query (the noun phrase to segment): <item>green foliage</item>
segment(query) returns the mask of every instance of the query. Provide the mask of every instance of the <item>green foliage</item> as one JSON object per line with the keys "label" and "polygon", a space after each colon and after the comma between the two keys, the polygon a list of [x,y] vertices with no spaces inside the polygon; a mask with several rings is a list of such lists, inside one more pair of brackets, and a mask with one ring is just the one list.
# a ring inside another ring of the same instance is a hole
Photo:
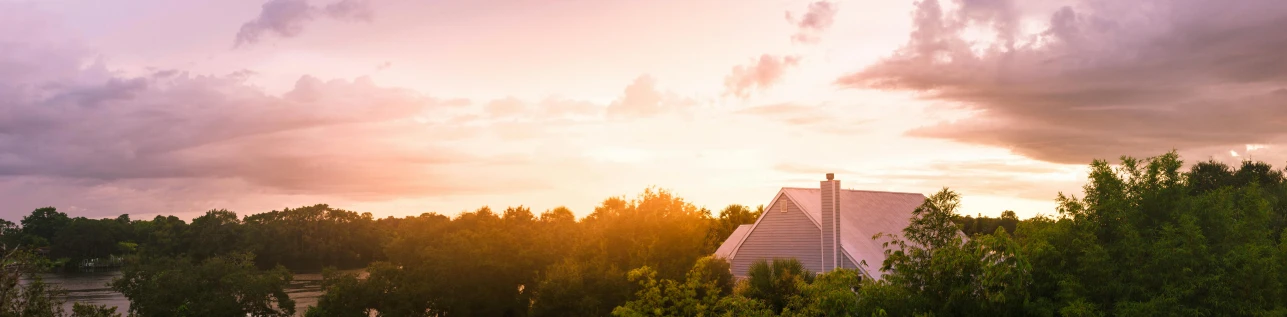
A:
{"label": "green foliage", "polygon": [[117,307],[108,307],[104,305],[92,305],[80,303],[73,303],[73,317],[119,317],[122,315],[117,312]]}
{"label": "green foliage", "polygon": [[683,283],[673,280],[658,280],[656,271],[646,266],[629,272],[628,278],[637,284],[639,289],[635,295],[635,299],[613,310],[613,316],[713,316],[720,299],[731,294],[733,283],[733,277],[728,263],[722,259],[711,256],[700,259],[688,273]]}
{"label": "green foliage", "polygon": [[446,315],[487,316],[604,316],[629,299],[633,290],[625,268],[649,266],[649,274],[637,273],[637,280],[693,276],[704,287],[713,287],[715,291],[697,291],[700,296],[717,299],[731,290],[732,279],[727,267],[707,259],[691,271],[700,258],[710,253],[702,246],[713,222],[709,213],[663,190],[649,189],[634,199],[610,198],[580,222],[565,208],[552,209],[537,216],[527,208],[513,207],[497,213],[486,207],[451,218],[435,214],[380,221],[391,236],[383,247],[389,261],[374,263],[367,267],[367,279],[339,274],[328,275],[323,282],[328,291],[310,315],[356,315],[370,310],[386,316],[423,316]]}
{"label": "green foliage", "polygon": [[280,264],[295,270],[319,269],[325,266],[359,267],[384,258],[382,248],[388,237],[369,213],[363,214],[330,208],[326,204],[258,214],[239,219],[235,213],[225,210],[212,210],[188,223],[174,216],[158,216],[151,220],[131,221],[127,215],[105,219],[70,218],[51,207],[37,209],[23,219],[21,228],[8,221],[0,220],[0,242],[32,248],[48,247],[48,255],[69,264],[79,264],[82,260],[99,259],[135,254],[156,257],[191,257],[199,261],[206,258],[235,253],[254,252],[260,268],[270,268]]}
{"label": "green foliage", "polygon": [[53,207],[45,207],[34,210],[31,215],[23,217],[21,221],[23,234],[29,238],[22,243],[29,245],[36,246],[47,245],[49,241],[53,240],[56,234],[71,223],[71,220],[65,213],[59,212]]}
{"label": "green foliage", "polygon": [[[370,213],[360,213],[332,208],[327,205],[320,204],[312,206],[256,214],[244,217],[242,228],[244,232],[245,249],[253,252],[260,267],[271,267],[279,264],[294,270],[316,270],[328,266],[344,268],[356,268],[384,258],[381,248],[387,237],[380,230]],[[237,242],[236,228],[219,229],[217,225],[212,225],[212,230],[226,230],[227,234],[201,238],[211,240],[203,244],[197,239],[197,246],[206,245],[216,249],[206,252],[217,254],[221,251],[216,248]],[[232,224],[235,219],[229,219],[212,211],[214,218],[224,217],[225,219],[210,222],[221,224]],[[199,225],[195,219],[193,226]]]}
{"label": "green foliage", "polygon": [[714,224],[710,225],[710,232],[707,237],[705,249],[709,252],[713,252],[741,225],[754,223],[763,213],[764,209],[763,205],[758,206],[754,211],[745,206],[737,204],[733,204],[728,206],[722,210],[717,218],[713,219]]}
{"label": "green foliage", "polygon": [[48,261],[24,250],[10,247],[0,247],[0,317],[119,317],[114,308],[74,303],[73,312],[69,316],[63,308],[65,293],[62,289],[44,282],[39,275],[33,274],[48,268]]}
{"label": "green foliage", "polygon": [[953,221],[962,232],[968,236],[973,236],[981,234],[989,234],[997,231],[998,227],[1012,234],[1015,231],[1020,220],[1017,216],[1014,211],[1007,210],[1002,212],[1001,216],[997,218],[986,217],[982,216],[964,216],[954,215]]}
{"label": "green foliage", "polygon": [[132,222],[134,233],[134,240],[140,244],[139,252],[144,254],[160,256],[172,256],[182,254],[188,249],[187,232],[188,223],[174,216],[158,216],[150,221],[138,221]]}
{"label": "green foliage", "polygon": [[958,194],[946,188],[927,198],[924,204],[914,210],[910,225],[904,229],[902,237],[888,236],[886,255],[882,270],[889,273],[883,278],[891,286],[903,288],[915,295],[909,301],[914,304],[913,313],[930,313],[936,315],[1022,315],[1027,296],[1027,287],[1030,283],[1031,266],[1018,252],[1018,246],[1002,228],[990,235],[978,235],[968,240],[950,220],[956,213],[961,198]]}
{"label": "green foliage", "polygon": [[[281,290],[291,278],[284,268],[367,267],[364,275],[325,270],[322,296],[307,316],[601,316],[1068,316],[1171,315],[1287,316],[1287,184],[1282,171],[1256,161],[1234,166],[1212,161],[1186,166],[1174,152],[1147,159],[1124,158],[1116,165],[1100,160],[1093,162],[1081,197],[1059,194],[1057,215],[1020,220],[1009,210],[997,218],[958,216],[959,195],[944,188],[916,208],[905,231],[874,236],[885,245],[887,258],[875,271],[839,270],[816,276],[797,261],[784,259],[754,263],[747,278],[734,285],[727,262],[707,256],[739,225],[755,222],[762,211],[733,204],[716,216],[663,190],[648,189],[635,198],[608,198],[580,222],[566,207],[535,214],[520,206],[495,212],[486,207],[452,217],[434,214],[382,219],[319,205],[236,218],[234,213],[217,209],[188,223],[171,216],[148,220],[71,218],[51,208],[40,208],[17,224],[0,221],[0,242],[15,243],[68,260],[130,255],[135,261],[113,285],[132,300],[131,312],[140,316],[235,315],[283,316],[294,311],[294,304]],[[0,278],[0,316],[62,316],[57,290],[39,281],[19,285],[16,277]],[[71,313],[86,316],[113,316],[111,309],[79,305]]]}
{"label": "green foliage", "polygon": [[34,276],[24,285],[20,285],[16,274],[7,274],[0,283],[0,309],[0,316],[19,316],[46,317],[63,316],[65,313],[62,307],[61,290],[43,282],[39,277]]}
{"label": "green foliage", "polygon": [[802,293],[802,286],[813,281],[815,274],[807,270],[802,263],[792,257],[786,259],[774,259],[770,262],[765,260],[756,261],[750,266],[744,288],[739,293],[745,297],[763,301],[773,312],[782,312],[794,298]]}
{"label": "green foliage", "polygon": [[712,250],[706,250],[703,243],[708,231],[710,212],[704,209],[700,209],[667,191],[649,188],[636,199],[628,201],[622,198],[611,198],[606,200],[582,221],[589,236],[586,240],[596,256],[603,256],[608,263],[624,268],[633,268],[648,266],[655,268],[662,278],[676,279],[682,276],[698,258],[708,255]]}
{"label": "green foliage", "polygon": [[371,291],[363,285],[356,274],[344,273],[328,267],[323,273],[323,283],[322,288],[324,292],[319,299],[317,306],[309,307],[305,315],[309,317],[365,317],[370,316],[370,311],[380,299],[380,294]]}
{"label": "green foliage", "polygon": [[839,269],[817,276],[813,282],[802,285],[800,294],[793,299],[790,307],[791,315],[802,316],[846,316],[858,311],[859,295],[856,290],[860,288],[863,277],[859,270]]}
{"label": "green foliage", "polygon": [[292,280],[292,276],[283,266],[267,271],[259,270],[254,264],[253,254],[241,253],[212,257],[198,263],[188,258],[149,258],[126,266],[121,276],[111,282],[111,287],[125,295],[131,301],[130,314],[137,316],[292,316],[295,311],[295,304],[283,289]]}
{"label": "green foliage", "polygon": [[56,258],[69,258],[73,264],[86,259],[105,258],[118,253],[117,241],[127,240],[130,229],[128,222],[124,223],[119,222],[114,219],[90,219],[82,217],[72,218],[65,227],[57,231],[50,243],[51,250],[50,256]]}
{"label": "green foliage", "polygon": [[23,241],[22,242],[23,235],[21,227],[11,221],[0,219],[0,244],[11,247],[21,245]]}
{"label": "green foliage", "polygon": [[1198,163],[1185,174],[1178,171],[1183,164],[1174,152],[1140,161],[1127,156],[1118,167],[1099,160],[1093,163],[1084,198],[1060,197],[1060,218],[1040,219],[1020,228],[1017,233],[1029,259],[1034,263],[1034,295],[1062,314],[1091,315],[1253,315],[1270,314],[1283,308],[1285,266],[1282,241],[1275,239],[1283,230],[1273,222],[1287,210],[1275,209],[1271,201],[1281,199],[1282,174],[1265,164],[1245,162],[1237,172],[1216,162]]}
{"label": "green foliage", "polygon": [[716,315],[726,317],[765,317],[778,315],[763,301],[746,297],[739,294],[734,295],[723,298],[716,304]]}
{"label": "green foliage", "polygon": [[199,217],[195,218],[187,228],[185,235],[189,242],[186,253],[196,259],[203,259],[219,255],[240,251],[247,243],[246,239],[245,228],[235,213],[225,210],[212,210]]}
{"label": "green foliage", "polygon": [[[1287,312],[1287,226],[1287,186],[1282,172],[1262,163],[1245,162],[1236,169],[1216,162],[1201,162],[1182,173],[1183,162],[1173,153],[1141,160],[1126,157],[1116,166],[1100,160],[1092,163],[1083,198],[1060,195],[1058,216],[1042,216],[1020,221],[1010,211],[995,219],[957,216],[960,196],[946,189],[931,196],[916,210],[908,228],[896,235],[876,235],[885,243],[887,258],[882,264],[879,279],[864,279],[858,271],[837,270],[808,280],[809,274],[760,261],[732,295],[718,299],[711,310],[697,310],[705,315],[748,316],[1135,316],[1140,315],[1225,316],[1280,316]],[[682,291],[684,283],[654,278],[655,272],[643,268],[631,272],[643,288],[630,303],[617,309],[618,315],[692,315],[693,308],[707,308],[708,300],[694,301]]]}
{"label": "green foliage", "polygon": [[537,286],[533,305],[530,311],[530,316],[604,316],[609,314],[618,303],[626,302],[630,295],[630,286],[625,278],[627,274],[616,267],[600,263],[585,263],[572,259],[567,259],[543,270],[543,277]]}

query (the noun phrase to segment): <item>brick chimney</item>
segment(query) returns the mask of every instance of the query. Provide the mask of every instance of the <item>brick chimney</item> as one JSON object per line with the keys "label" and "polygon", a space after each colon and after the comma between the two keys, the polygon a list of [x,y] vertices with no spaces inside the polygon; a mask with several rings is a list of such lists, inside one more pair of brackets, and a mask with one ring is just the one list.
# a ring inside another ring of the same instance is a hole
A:
{"label": "brick chimney", "polygon": [[829,272],[840,266],[840,260],[841,258],[839,242],[840,230],[840,202],[839,198],[840,188],[840,182],[834,179],[834,173],[826,173],[826,179],[820,183],[821,193],[822,257],[822,273]]}

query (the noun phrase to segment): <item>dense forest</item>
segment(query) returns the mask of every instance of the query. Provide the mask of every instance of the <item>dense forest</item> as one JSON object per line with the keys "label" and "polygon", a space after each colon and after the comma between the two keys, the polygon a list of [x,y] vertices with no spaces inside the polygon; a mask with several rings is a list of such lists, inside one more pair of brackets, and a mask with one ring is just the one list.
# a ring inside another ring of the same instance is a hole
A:
{"label": "dense forest", "polygon": [[[1020,220],[1009,210],[997,218],[959,215],[959,194],[947,189],[931,195],[913,214],[912,225],[901,232],[885,233],[888,258],[884,263],[867,263],[868,269],[887,272],[881,280],[863,279],[857,271],[842,270],[814,275],[793,259],[773,259],[754,264],[747,280],[734,280],[725,261],[708,256],[738,225],[754,222],[763,209],[732,204],[715,214],[660,189],[648,189],[638,196],[608,198],[581,220],[563,207],[536,213],[520,206],[496,212],[486,207],[452,217],[435,214],[383,219],[321,205],[243,216],[219,209],[187,222],[172,216],[149,220],[72,218],[52,208],[37,209],[17,223],[4,222],[5,274],[0,281],[0,316],[60,316],[58,290],[38,282],[17,283],[18,274],[52,266],[72,269],[90,259],[120,259],[123,273],[111,286],[131,300],[130,312],[115,312],[107,307],[77,305],[71,316],[227,316],[231,315],[392,316],[956,316],[995,315],[1071,316],[1204,315],[1287,315],[1287,188],[1282,171],[1259,161],[1230,166],[1212,160],[1186,166],[1174,152],[1146,159],[1123,158],[1118,165],[1095,160],[1081,195],[1059,195],[1057,213]],[[298,307],[283,290],[294,272],[324,269],[324,293],[316,307]],[[362,275],[334,269],[364,267]]]}

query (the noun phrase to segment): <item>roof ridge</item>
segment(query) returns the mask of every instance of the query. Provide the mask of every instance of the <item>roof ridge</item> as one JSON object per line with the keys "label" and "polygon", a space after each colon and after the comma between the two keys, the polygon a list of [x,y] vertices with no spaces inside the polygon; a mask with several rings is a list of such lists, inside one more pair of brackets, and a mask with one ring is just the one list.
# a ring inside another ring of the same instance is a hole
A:
{"label": "roof ridge", "polygon": [[[925,195],[922,193],[899,192],[889,191],[874,190],[854,189],[840,189],[843,191],[859,192],[882,193],[898,194],[913,195]],[[820,190],[820,188],[814,187],[813,188],[807,187],[782,187],[782,189],[791,189],[814,190]]]}
{"label": "roof ridge", "polygon": [[925,194],[919,193],[900,192],[888,191],[873,190],[851,189],[842,189],[840,190],[847,191],[861,192],[884,193],[896,194],[917,195],[923,195]]}

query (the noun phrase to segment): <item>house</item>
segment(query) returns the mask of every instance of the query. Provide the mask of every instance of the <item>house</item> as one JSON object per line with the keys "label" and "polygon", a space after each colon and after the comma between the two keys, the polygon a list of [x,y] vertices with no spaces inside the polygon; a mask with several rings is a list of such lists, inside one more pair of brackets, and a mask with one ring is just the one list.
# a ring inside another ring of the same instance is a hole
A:
{"label": "house", "polygon": [[[764,212],[754,224],[741,225],[718,248],[715,255],[729,261],[733,274],[740,278],[745,277],[752,263],[758,260],[778,258],[795,258],[811,271],[821,273],[840,268],[858,269],[868,278],[879,279],[884,275],[879,269],[885,258],[883,243],[886,239],[873,240],[873,236],[880,233],[899,234],[909,225],[914,210],[926,200],[924,194],[842,189],[839,180],[835,180],[833,174],[828,173],[818,188],[782,188],[767,206]],[[860,268],[859,263],[867,264]]]}

